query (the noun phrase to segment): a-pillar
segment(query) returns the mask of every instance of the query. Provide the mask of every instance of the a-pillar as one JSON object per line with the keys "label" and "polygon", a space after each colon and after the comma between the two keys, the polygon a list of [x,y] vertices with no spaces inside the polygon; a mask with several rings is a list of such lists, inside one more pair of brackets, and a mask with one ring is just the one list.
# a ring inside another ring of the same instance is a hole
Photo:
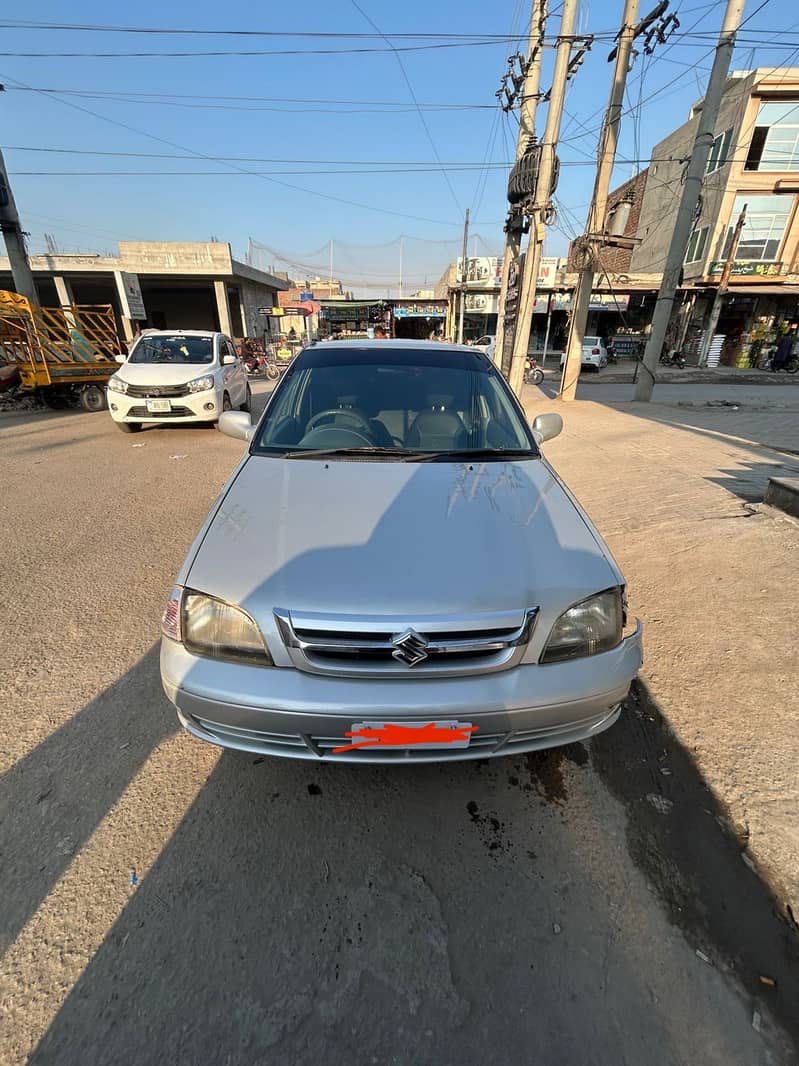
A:
{"label": "a-pillar", "polygon": [[226,280],[214,280],[214,287],[220,331],[230,337],[232,337],[232,326],[227,286]]}

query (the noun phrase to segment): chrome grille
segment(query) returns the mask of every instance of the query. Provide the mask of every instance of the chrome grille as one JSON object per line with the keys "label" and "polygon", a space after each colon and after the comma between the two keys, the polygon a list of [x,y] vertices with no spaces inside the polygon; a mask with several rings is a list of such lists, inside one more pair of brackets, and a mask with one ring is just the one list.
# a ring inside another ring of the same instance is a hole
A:
{"label": "chrome grille", "polygon": [[154,412],[150,412],[145,405],[130,407],[127,412],[127,417],[151,421],[154,420],[192,416],[196,414],[188,407],[180,406],[173,406],[170,411]]}
{"label": "chrome grille", "polygon": [[536,608],[509,612],[493,612],[462,618],[429,617],[416,619],[357,616],[329,616],[274,610],[276,623],[293,665],[308,672],[348,676],[365,676],[406,678],[419,674],[427,676],[459,676],[509,669],[520,661],[530,640],[538,612]]}
{"label": "chrome grille", "polygon": [[170,398],[181,397],[189,395],[188,385],[182,384],[172,386],[168,385],[140,385],[128,384],[125,395],[137,398]]}

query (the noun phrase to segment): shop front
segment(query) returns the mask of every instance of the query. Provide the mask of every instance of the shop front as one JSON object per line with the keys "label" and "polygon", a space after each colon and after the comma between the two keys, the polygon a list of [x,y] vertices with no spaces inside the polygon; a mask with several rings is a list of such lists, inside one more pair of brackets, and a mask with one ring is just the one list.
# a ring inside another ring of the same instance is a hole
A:
{"label": "shop front", "polygon": [[391,336],[392,317],[390,304],[386,301],[359,301],[342,300],[338,301],[320,301],[321,307],[319,314],[319,339],[367,339],[381,331],[386,336]]}
{"label": "shop front", "polygon": [[[786,284],[772,285],[731,285],[723,300],[707,363],[742,369],[756,367],[762,356],[774,346],[793,323],[799,322],[799,285]],[[707,290],[696,295],[682,353],[689,363],[698,363],[706,328],[709,322],[715,291]]]}
{"label": "shop front", "polygon": [[426,340],[439,336],[443,337],[447,312],[447,300],[436,301],[407,299],[392,302],[391,312],[393,325],[392,336],[401,339]]}

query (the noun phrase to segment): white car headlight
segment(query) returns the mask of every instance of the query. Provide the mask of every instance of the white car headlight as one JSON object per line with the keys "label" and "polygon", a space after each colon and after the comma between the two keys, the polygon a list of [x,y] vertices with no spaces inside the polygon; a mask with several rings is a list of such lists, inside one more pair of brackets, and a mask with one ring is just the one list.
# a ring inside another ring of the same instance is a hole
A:
{"label": "white car headlight", "polygon": [[112,391],[122,393],[126,393],[128,389],[128,383],[116,375],[113,375],[108,381],[107,388]]}
{"label": "white car headlight", "polygon": [[190,393],[197,392],[207,391],[213,388],[215,383],[213,376],[208,375],[198,378],[188,383],[187,387]]}
{"label": "white car headlight", "polygon": [[540,661],[545,664],[598,654],[616,647],[622,640],[624,621],[624,607],[621,588],[616,587],[597,594],[571,607],[560,616],[553,627]]}
{"label": "white car headlight", "polygon": [[216,659],[245,660],[255,665],[272,665],[272,661],[256,623],[246,612],[211,596],[178,587],[172,591],[166,605],[162,619],[162,631],[167,637],[182,643],[190,651],[198,655]]}

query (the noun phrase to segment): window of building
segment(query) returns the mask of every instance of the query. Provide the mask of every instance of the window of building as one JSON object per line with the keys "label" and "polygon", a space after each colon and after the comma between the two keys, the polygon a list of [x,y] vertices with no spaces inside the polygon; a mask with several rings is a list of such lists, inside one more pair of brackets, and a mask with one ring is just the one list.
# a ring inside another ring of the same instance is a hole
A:
{"label": "window of building", "polygon": [[691,236],[685,258],[685,264],[692,263],[702,260],[704,254],[707,242],[709,227],[705,226],[700,229],[695,229]]}
{"label": "window of building", "polygon": [[743,261],[773,261],[777,259],[793,205],[794,197],[786,195],[773,195],[761,196],[744,194],[736,197],[731,214],[731,223],[729,227],[723,253],[723,259],[729,254],[735,224],[744,205],[747,204],[747,213],[735,259]]}
{"label": "window of building", "polygon": [[725,131],[714,138],[706,166],[705,174],[710,174],[722,168],[727,163],[732,138],[733,130],[730,128]]}
{"label": "window of building", "polygon": [[799,171],[799,102],[765,102],[760,107],[755,128],[744,169],[751,171],[788,172]]}

